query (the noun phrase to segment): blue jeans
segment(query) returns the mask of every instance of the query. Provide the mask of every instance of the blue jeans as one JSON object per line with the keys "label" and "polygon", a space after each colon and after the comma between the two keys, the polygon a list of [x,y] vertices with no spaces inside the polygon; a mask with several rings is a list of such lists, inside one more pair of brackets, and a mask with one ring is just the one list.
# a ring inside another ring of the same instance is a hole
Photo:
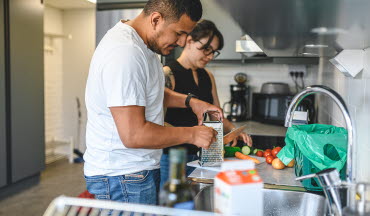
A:
{"label": "blue jeans", "polygon": [[[169,154],[162,154],[162,156],[160,162],[160,188],[162,188],[164,184],[165,184],[169,177],[169,171],[170,167],[169,158]],[[187,155],[187,161],[186,163],[199,159],[200,158],[196,155],[190,154],[192,155]],[[186,177],[190,175],[195,169],[195,167],[186,166]]]}
{"label": "blue jeans", "polygon": [[85,176],[86,183],[87,189],[89,193],[94,194],[96,199],[105,200],[110,200],[131,203],[150,204],[154,205],[158,204],[157,198],[159,190],[160,170],[156,169],[157,170],[146,170],[135,173],[118,176]]}

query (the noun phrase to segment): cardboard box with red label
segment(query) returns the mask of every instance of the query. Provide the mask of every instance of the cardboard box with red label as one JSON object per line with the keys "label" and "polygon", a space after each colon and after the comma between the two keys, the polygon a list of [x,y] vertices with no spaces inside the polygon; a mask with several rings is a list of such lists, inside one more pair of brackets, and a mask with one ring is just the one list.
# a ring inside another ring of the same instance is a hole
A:
{"label": "cardboard box with red label", "polygon": [[253,162],[250,163],[246,161],[230,161],[222,163],[222,171],[216,175],[214,184],[215,188],[214,194],[215,202],[215,211],[224,215],[240,216],[244,215],[263,216],[263,182],[255,168]]}

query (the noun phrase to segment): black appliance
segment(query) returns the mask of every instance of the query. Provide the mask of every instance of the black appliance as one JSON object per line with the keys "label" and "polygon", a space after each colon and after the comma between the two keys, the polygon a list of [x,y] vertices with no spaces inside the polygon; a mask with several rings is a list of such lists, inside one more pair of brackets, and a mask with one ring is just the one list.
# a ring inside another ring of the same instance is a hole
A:
{"label": "black appliance", "polygon": [[[244,121],[248,119],[249,119],[250,115],[250,88],[249,86],[245,84],[247,80],[247,75],[243,73],[238,73],[234,76],[234,80],[238,83],[235,85],[230,85],[231,100],[230,101],[225,103],[223,107],[225,112],[227,114],[227,119],[231,121]],[[226,109],[226,105],[230,105],[229,109]]]}
{"label": "black appliance", "polygon": [[[289,94],[273,94],[253,93],[252,117],[252,121],[253,120],[264,123],[280,125],[284,125],[285,118],[288,107],[294,96]],[[311,124],[316,122],[315,99],[315,95],[310,95],[305,98],[302,101],[297,107],[296,111],[308,111],[308,123]]]}
{"label": "black appliance", "polygon": [[[260,135],[250,135],[253,141],[253,147],[255,148],[264,150],[269,149],[273,149],[273,148],[278,146],[280,147],[284,147],[285,145],[285,136],[278,136]],[[236,146],[242,148],[245,144],[242,140],[238,140],[238,141]]]}

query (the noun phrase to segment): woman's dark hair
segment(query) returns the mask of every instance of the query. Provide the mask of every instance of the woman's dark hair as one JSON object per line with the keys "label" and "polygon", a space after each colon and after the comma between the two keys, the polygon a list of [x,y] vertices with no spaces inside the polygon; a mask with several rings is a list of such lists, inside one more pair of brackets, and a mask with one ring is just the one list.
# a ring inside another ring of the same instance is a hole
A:
{"label": "woman's dark hair", "polygon": [[200,1],[201,0],[148,0],[148,1],[143,10],[145,15],[146,16],[147,16],[154,12],[158,12],[161,13],[164,18],[164,19],[169,20],[175,22],[177,22],[183,14],[185,14],[190,17],[191,20],[195,22],[199,21],[202,15],[203,10],[202,9],[202,5]]}
{"label": "woman's dark hair", "polygon": [[211,21],[203,19],[204,20],[199,21],[196,25],[192,32],[188,35],[192,36],[192,40],[197,41],[198,41],[203,38],[209,37],[209,39],[206,44],[205,43],[203,47],[205,48],[210,46],[210,44],[215,36],[219,39],[219,45],[217,50],[221,50],[222,49],[224,45],[224,41],[223,37],[221,33],[217,28],[215,24]]}

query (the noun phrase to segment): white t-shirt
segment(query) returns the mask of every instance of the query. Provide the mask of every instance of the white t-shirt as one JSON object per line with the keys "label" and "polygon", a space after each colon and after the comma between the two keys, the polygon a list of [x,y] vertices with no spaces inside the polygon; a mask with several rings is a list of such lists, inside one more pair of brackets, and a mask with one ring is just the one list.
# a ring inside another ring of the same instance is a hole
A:
{"label": "white t-shirt", "polygon": [[163,150],[153,149],[140,149],[126,148],[120,138],[112,116],[109,107],[136,105],[145,107],[145,120],[155,123],[162,126],[164,121],[163,109],[164,87],[164,76],[161,63],[160,63],[157,55],[149,49],[134,29],[130,26],[120,21],[111,29],[106,34],[101,41],[96,49],[91,62],[87,83],[85,96],[88,118],[86,130],[86,144],[87,148],[84,157],[85,162],[84,169],[84,174],[87,176],[104,175],[109,176],[114,176],[138,172],[145,170],[150,170],[159,168],[159,161]]}

